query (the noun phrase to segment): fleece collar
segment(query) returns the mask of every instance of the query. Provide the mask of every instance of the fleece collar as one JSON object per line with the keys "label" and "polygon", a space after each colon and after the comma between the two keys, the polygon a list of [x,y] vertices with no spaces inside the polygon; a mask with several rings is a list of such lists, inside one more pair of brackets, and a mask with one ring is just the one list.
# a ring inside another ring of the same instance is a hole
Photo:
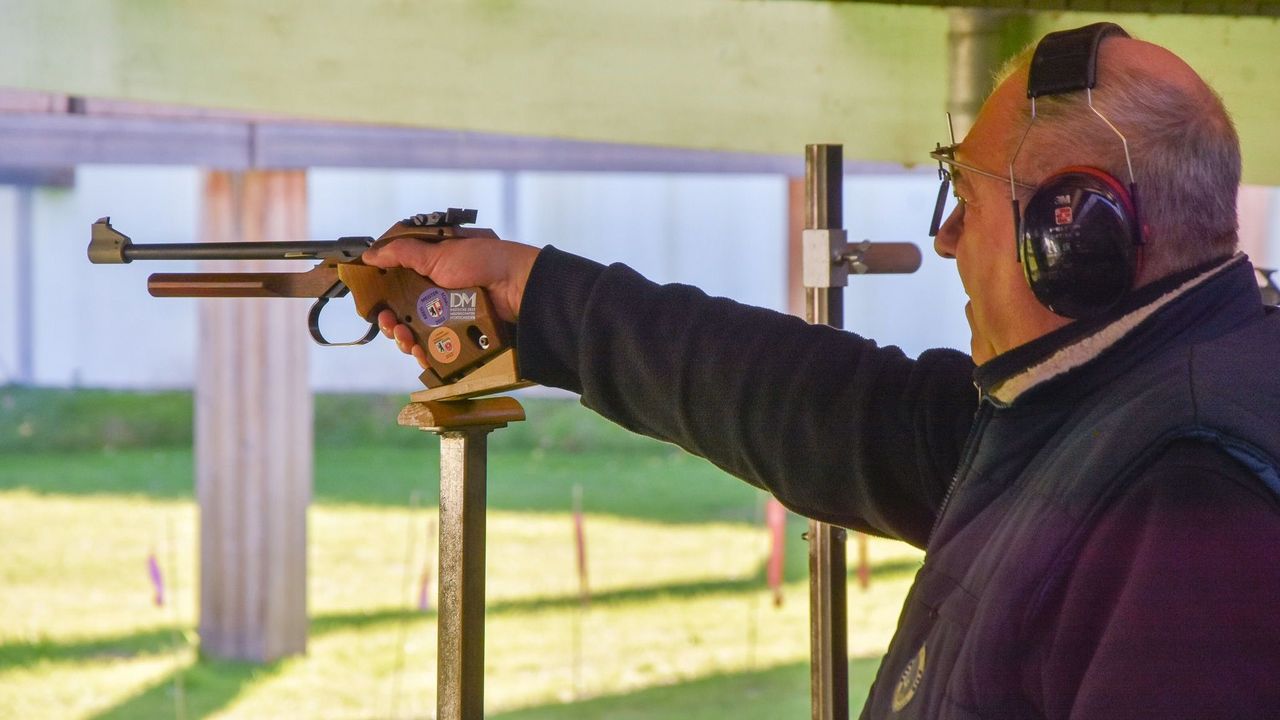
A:
{"label": "fleece collar", "polygon": [[1118,307],[1102,317],[1084,321],[1078,321],[1004,354],[979,367],[975,373],[976,383],[983,396],[998,406],[1009,406],[1028,391],[1091,362],[1119,343],[1159,311],[1196,288],[1223,274],[1230,268],[1247,261],[1243,254],[1238,253],[1230,258],[1174,275],[1140,289]]}

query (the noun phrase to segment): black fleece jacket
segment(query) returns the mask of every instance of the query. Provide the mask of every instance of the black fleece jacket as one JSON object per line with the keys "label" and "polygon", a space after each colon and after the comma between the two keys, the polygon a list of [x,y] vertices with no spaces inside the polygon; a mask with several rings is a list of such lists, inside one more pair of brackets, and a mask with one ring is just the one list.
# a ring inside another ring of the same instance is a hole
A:
{"label": "black fleece jacket", "polygon": [[[623,265],[604,266],[547,247],[535,265],[524,296],[519,327],[520,371],[527,379],[579,393],[584,405],[636,432],[672,442],[771,493],[798,513],[843,526],[899,539],[930,550],[866,708],[866,717],[1223,718],[1280,718],[1280,501],[1255,475],[1213,443],[1192,437],[1173,441],[1131,478],[1093,521],[1071,559],[1036,598],[1011,600],[1035,619],[1009,617],[1017,657],[1006,664],[964,657],[987,642],[943,626],[941,633],[960,636],[949,650],[926,624],[938,621],[931,596],[949,596],[941,617],[976,613],[990,588],[965,588],[964,557],[933,563],[930,542],[980,404],[970,357],[952,350],[930,350],[914,360],[862,337],[707,295],[690,286],[653,284]],[[1005,379],[1090,327],[1074,328],[980,369],[979,384]],[[927,634],[930,665],[917,699],[894,711],[894,698]],[[981,490],[965,493],[969,502],[983,503]],[[969,512],[963,501],[947,517]],[[1012,612],[1009,602],[994,612]]]}

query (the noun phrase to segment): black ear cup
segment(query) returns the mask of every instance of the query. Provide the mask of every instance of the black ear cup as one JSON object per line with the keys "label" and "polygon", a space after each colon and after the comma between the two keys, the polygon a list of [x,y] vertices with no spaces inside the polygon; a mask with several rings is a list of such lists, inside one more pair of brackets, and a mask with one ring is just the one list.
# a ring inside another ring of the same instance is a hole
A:
{"label": "black ear cup", "polygon": [[1131,289],[1135,280],[1139,239],[1133,202],[1125,188],[1112,176],[1096,168],[1070,167],[1052,176],[1039,186],[1021,214],[1018,233],[1018,254],[1027,281],[1038,300],[1056,314],[1075,319],[1093,317],[1110,309]]}

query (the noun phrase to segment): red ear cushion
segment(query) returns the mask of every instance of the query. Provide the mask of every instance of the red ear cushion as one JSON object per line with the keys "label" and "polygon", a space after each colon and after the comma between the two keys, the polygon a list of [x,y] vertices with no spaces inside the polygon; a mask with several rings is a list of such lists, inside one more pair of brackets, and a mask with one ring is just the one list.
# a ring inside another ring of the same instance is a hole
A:
{"label": "red ear cushion", "polygon": [[1104,184],[1114,192],[1131,216],[1135,210],[1128,188],[1112,175],[1098,168],[1087,166],[1072,166],[1063,168],[1042,182],[1041,185],[1047,185],[1061,177],[1073,173],[1086,175],[1095,178]]}

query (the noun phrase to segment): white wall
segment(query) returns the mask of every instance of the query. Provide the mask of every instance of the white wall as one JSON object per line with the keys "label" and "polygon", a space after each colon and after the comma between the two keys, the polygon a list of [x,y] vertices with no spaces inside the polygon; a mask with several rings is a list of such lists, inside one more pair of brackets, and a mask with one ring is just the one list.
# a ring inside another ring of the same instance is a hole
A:
{"label": "white wall", "polygon": [[[782,177],[597,173],[418,172],[315,169],[309,173],[310,235],[320,240],[345,235],[377,235],[402,216],[454,206],[478,208],[480,225],[534,245],[550,244],[604,262],[623,261],[658,281],[692,283],[711,293],[777,309],[785,305],[786,181]],[[136,263],[114,266],[90,266],[85,257],[91,221],[105,214],[137,243],[194,242],[199,215],[199,170],[192,168],[117,166],[81,166],[73,189],[39,189],[35,194],[35,381],[43,385],[148,388],[191,386],[195,348],[195,300],[159,299],[147,295],[144,281],[150,272],[190,270],[192,263]],[[928,173],[847,179],[845,221],[852,239],[917,242],[925,255],[925,265],[917,275],[852,277],[847,291],[846,323],[850,328],[915,354],[936,344],[967,348],[968,334],[962,311],[964,300],[952,263],[935,257],[925,231],[937,183]],[[312,348],[310,378],[316,389],[408,392],[417,389],[417,366],[385,341],[358,348]],[[0,383],[12,379],[16,361],[12,271],[0,262]],[[361,334],[363,325],[340,305],[326,309],[326,331],[334,340]],[[13,190],[0,187],[0,254],[13,245]]]}
{"label": "white wall", "polygon": [[[91,266],[86,257],[91,223],[100,216],[112,215],[113,224],[140,242],[194,242],[197,213],[197,173],[194,169],[137,167],[80,167],[73,189],[39,189],[34,196],[33,287],[34,380],[37,384],[64,386],[164,387],[189,386],[192,377],[194,338],[194,301],[183,299],[153,299],[146,293],[145,276],[158,269],[141,263],[115,266]],[[11,322],[0,330],[0,337],[13,338],[17,327]],[[184,269],[189,264],[177,264],[169,269]],[[11,285],[0,293],[12,293]]]}
{"label": "white wall", "polygon": [[844,223],[851,241],[912,242],[920,247],[923,257],[921,269],[910,276],[892,275],[851,276],[845,294],[845,328],[875,339],[882,345],[897,345],[913,358],[931,347],[950,347],[969,351],[969,332],[963,309],[967,300],[956,273],[954,261],[943,259],[936,255],[927,231],[938,188],[936,174],[912,175],[849,177],[844,184]]}

